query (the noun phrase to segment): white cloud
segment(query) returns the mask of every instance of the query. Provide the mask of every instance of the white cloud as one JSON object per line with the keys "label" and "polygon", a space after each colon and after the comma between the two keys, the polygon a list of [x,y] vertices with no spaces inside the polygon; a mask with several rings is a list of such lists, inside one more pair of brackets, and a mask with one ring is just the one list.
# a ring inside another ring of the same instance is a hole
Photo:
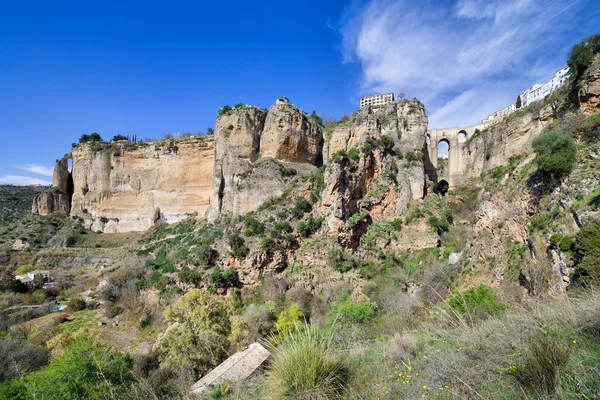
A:
{"label": "white cloud", "polygon": [[[557,58],[557,46],[569,24],[556,22],[571,16],[572,6],[581,0],[461,0],[445,5],[438,1],[426,0],[419,2],[408,0],[371,0],[362,7],[355,3],[343,16],[340,30],[343,37],[343,53],[345,62],[359,62],[364,76],[359,90],[361,95],[376,92],[405,92],[410,97],[419,97],[433,113],[430,126],[463,125],[481,120],[491,113],[512,103],[518,94],[537,81],[547,79],[564,63],[565,53]],[[504,81],[504,85],[492,84],[500,80]]]}
{"label": "white cloud", "polygon": [[24,176],[10,175],[5,176],[0,176],[0,184],[28,185],[43,185],[45,186],[53,184],[48,181],[41,179]]}
{"label": "white cloud", "polygon": [[41,175],[51,177],[53,176],[53,168],[52,168],[45,166],[33,164],[28,164],[21,166],[17,166],[17,168]]}

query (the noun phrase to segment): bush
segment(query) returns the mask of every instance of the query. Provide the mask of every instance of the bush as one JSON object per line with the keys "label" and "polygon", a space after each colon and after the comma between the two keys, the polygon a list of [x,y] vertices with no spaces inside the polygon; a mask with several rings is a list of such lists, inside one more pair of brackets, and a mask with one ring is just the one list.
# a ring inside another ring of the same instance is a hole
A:
{"label": "bush", "polygon": [[227,337],[231,332],[231,319],[233,308],[231,297],[210,295],[199,289],[192,289],[164,311],[165,319],[169,325],[166,331],[159,335],[156,342],[155,348],[160,356],[161,366],[187,369],[196,377],[204,374],[217,365],[227,356],[226,350],[230,343]]}
{"label": "bush", "polygon": [[331,263],[334,269],[342,273],[347,272],[358,267],[359,266],[357,260],[350,254],[343,251],[339,249],[333,249],[331,257]]}
{"label": "bush", "polygon": [[66,311],[70,313],[83,310],[85,309],[86,305],[85,301],[81,298],[75,297],[70,300],[67,306]]}
{"label": "bush", "polygon": [[237,233],[232,233],[229,237],[229,244],[231,248],[231,252],[234,257],[241,259],[245,258],[249,253],[249,248],[245,244],[244,239]]}
{"label": "bush", "polygon": [[578,283],[586,285],[596,285],[600,284],[600,220],[584,227],[576,234],[574,247],[575,247],[576,269],[575,276]]}
{"label": "bush", "polygon": [[560,381],[560,375],[567,365],[570,357],[570,351],[568,347],[560,343],[546,334],[539,332],[525,352],[524,363],[521,369],[514,368],[512,371],[519,379],[523,383],[542,396],[553,395]]}
{"label": "bush", "polygon": [[490,315],[498,315],[504,308],[504,306],[498,302],[495,292],[488,286],[482,284],[476,287],[473,287],[461,293],[457,293],[446,300],[446,303],[453,309],[462,314],[472,313],[474,311],[481,311]]}
{"label": "bush", "polygon": [[25,341],[15,339],[8,337],[0,337],[0,382],[7,381],[34,371],[48,364],[50,358],[50,354],[47,348],[43,347],[35,346]]}
{"label": "bush", "polygon": [[229,105],[225,105],[219,110],[218,115],[218,116],[222,116],[227,114],[232,111],[232,109]]}
{"label": "bush", "polygon": [[262,236],[264,235],[265,227],[264,223],[261,222],[251,215],[247,215],[245,219],[245,224],[248,228],[250,235],[246,234],[246,236]]}
{"label": "bush", "polygon": [[600,52],[600,33],[587,38],[580,43],[574,46],[571,51],[567,63],[571,70],[570,73],[577,78],[589,67],[593,60],[594,56]]}
{"label": "bush", "polygon": [[275,354],[266,378],[266,392],[271,399],[339,400],[344,399],[349,376],[346,367],[340,358],[331,349],[331,337],[325,336],[317,327],[309,325],[300,325],[289,336],[282,341],[279,348],[275,350]]}
{"label": "bush", "polygon": [[98,142],[102,142],[102,140],[101,136],[97,133],[91,133],[90,135],[84,134],[80,137],[79,142],[80,143],[85,143],[90,142],[94,143]]}
{"label": "bush", "polygon": [[132,359],[113,350],[107,346],[95,343],[88,339],[80,338],[71,343],[64,354],[54,359],[51,364],[36,372],[26,375],[24,379],[13,381],[8,385],[0,385],[0,397],[5,398],[18,399],[35,398],[53,400],[95,399],[112,398],[121,398],[126,395],[135,379],[131,373]]}
{"label": "bush", "polygon": [[310,237],[314,233],[320,229],[322,225],[322,218],[314,218],[310,215],[306,223],[302,221],[298,223],[297,228],[297,233],[306,238]]}
{"label": "bush", "polygon": [[551,132],[538,137],[533,142],[533,150],[537,153],[536,162],[538,166],[538,175],[543,179],[559,179],[571,172],[575,166],[576,156],[576,146],[574,141],[567,133],[561,132]]}
{"label": "bush", "polygon": [[562,251],[566,253],[571,252],[573,249],[574,241],[573,243],[573,238],[569,236],[559,234],[555,234],[550,237],[550,243],[555,246],[559,248]]}
{"label": "bush", "polygon": [[405,159],[410,162],[414,162],[419,161],[421,160],[421,156],[417,153],[413,151],[410,151],[405,154]]}
{"label": "bush", "polygon": [[180,281],[189,284],[194,285],[198,285],[202,280],[202,274],[198,271],[189,268],[184,266],[179,272],[178,270],[178,277]]}
{"label": "bush", "polygon": [[302,216],[306,213],[311,211],[312,209],[310,202],[302,197],[298,197],[295,202],[295,206],[292,210],[292,214],[296,219],[302,218]]}
{"label": "bush", "polygon": [[348,158],[353,161],[357,163],[360,159],[360,151],[358,148],[352,147],[354,148],[349,149],[347,153]]}
{"label": "bush", "polygon": [[339,302],[333,305],[328,316],[328,323],[333,324],[337,319],[337,323],[345,324],[358,323],[367,323],[375,317],[377,306],[368,301],[354,302],[346,295],[341,298]]}
{"label": "bush", "polygon": [[433,216],[431,217],[430,217],[428,221],[430,225],[434,228],[438,235],[440,235],[445,232],[448,232],[450,226],[448,222],[437,218]]}
{"label": "bush", "polygon": [[394,140],[388,135],[382,135],[379,141],[380,141],[380,145],[384,152],[389,152],[393,149],[394,145]]}

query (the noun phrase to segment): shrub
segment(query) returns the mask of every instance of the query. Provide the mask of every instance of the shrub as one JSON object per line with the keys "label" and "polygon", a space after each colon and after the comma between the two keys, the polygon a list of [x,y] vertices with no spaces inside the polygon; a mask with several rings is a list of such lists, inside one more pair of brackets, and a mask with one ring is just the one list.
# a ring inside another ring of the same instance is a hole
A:
{"label": "shrub", "polygon": [[566,253],[572,251],[574,243],[572,237],[564,235],[559,234],[555,234],[550,237],[550,243],[555,246],[556,246],[562,251]]}
{"label": "shrub", "polygon": [[304,315],[300,308],[298,304],[292,303],[288,308],[283,310],[277,315],[277,319],[274,326],[274,331],[278,334],[280,338],[286,336],[298,326],[304,322]]}
{"label": "shrub", "polygon": [[349,149],[347,153],[348,158],[353,161],[357,163],[360,159],[360,151],[358,148],[352,147],[354,148]]}
{"label": "shrub", "polygon": [[570,351],[568,347],[560,343],[546,334],[538,332],[535,338],[525,352],[524,359],[524,363],[521,369],[515,370],[517,376],[522,382],[541,395],[551,395],[555,392],[560,380],[560,375],[567,365],[570,357]]}
{"label": "shrub", "polygon": [[251,215],[247,215],[245,219],[245,223],[248,228],[248,230],[251,234],[250,235],[246,234],[246,236],[251,236],[253,235],[258,236],[262,236],[264,235],[265,227],[264,223],[261,222]]}
{"label": "shrub", "polygon": [[222,116],[227,114],[232,111],[232,109],[229,105],[225,105],[219,110],[218,115],[218,116]]}
{"label": "shrub", "polygon": [[430,217],[428,221],[429,223],[439,235],[440,235],[445,232],[449,232],[449,226],[450,226],[448,222],[437,218],[433,216],[431,217]]}
{"label": "shrub", "polygon": [[306,238],[310,237],[314,233],[320,229],[322,225],[322,218],[314,218],[310,215],[306,223],[302,221],[298,223],[297,228],[297,233]]}
{"label": "shrub", "polygon": [[328,321],[330,324],[336,321],[341,324],[360,323],[367,323],[375,317],[376,309],[377,307],[369,301],[362,301],[357,303],[352,301],[351,298],[346,295],[333,305],[328,315]]}
{"label": "shrub", "polygon": [[273,229],[271,232],[271,236],[275,238],[279,238],[281,235],[281,233],[291,233],[293,230],[293,228],[288,222],[284,221],[283,222],[279,222],[275,224]]}
{"label": "shrub", "polygon": [[214,287],[219,287],[223,288],[232,287],[237,287],[239,284],[239,280],[238,271],[234,268],[229,268],[225,270],[218,266],[213,269],[209,279],[210,284]]}
{"label": "shrub", "polygon": [[583,228],[575,235],[575,244],[576,270],[575,275],[578,282],[585,285],[591,284],[596,285],[600,284],[600,220]]}
{"label": "shrub", "polygon": [[66,311],[71,313],[85,309],[86,305],[85,301],[81,298],[75,297],[70,300],[67,306]]}
{"label": "shrub", "polygon": [[231,297],[210,295],[199,289],[193,289],[186,294],[165,310],[165,319],[170,324],[166,331],[158,336],[155,348],[160,356],[161,366],[184,368],[193,373],[194,376],[202,375],[220,363],[226,356],[226,349],[230,346],[227,337],[231,332],[231,319],[233,308]]}
{"label": "shrub", "polygon": [[446,303],[453,309],[462,314],[466,314],[475,311],[481,311],[490,315],[497,315],[505,308],[497,299],[495,292],[488,286],[482,284],[476,287],[473,287],[461,293],[457,293],[446,300]]}
{"label": "shrub", "polygon": [[179,280],[183,282],[188,284],[195,285],[199,284],[202,280],[202,274],[198,271],[189,268],[185,266],[179,271],[178,272],[178,276]]}
{"label": "shrub", "polygon": [[301,325],[280,343],[279,349],[274,350],[275,354],[266,378],[266,392],[270,398],[276,399],[344,400],[349,376],[346,368],[339,356],[331,350],[331,337],[327,336],[315,326],[307,325]]}
{"label": "shrub", "polygon": [[562,132],[551,132],[538,137],[533,142],[533,150],[537,153],[536,162],[538,166],[538,175],[543,179],[559,179],[568,174],[572,171],[575,165],[576,157],[576,148],[574,140],[566,133]]}
{"label": "shrub", "polygon": [[0,382],[7,381],[36,370],[48,364],[50,358],[50,354],[47,348],[43,347],[35,346],[25,341],[14,339],[10,337],[0,337]]}
{"label": "shrub", "polygon": [[416,152],[412,151],[410,151],[405,154],[405,159],[410,162],[414,162],[419,161],[421,160],[421,156]]}
{"label": "shrub", "polygon": [[100,135],[99,134],[94,132],[89,135],[85,134],[82,135],[79,140],[79,143],[84,143],[91,142],[93,143],[102,142],[102,139]]}
{"label": "shrub", "polygon": [[245,244],[244,239],[237,233],[233,233],[229,235],[229,244],[231,248],[231,252],[234,257],[241,259],[245,258],[249,252],[249,248]]}
{"label": "shrub", "polygon": [[51,364],[38,371],[27,375],[24,379],[13,381],[10,389],[10,395],[6,395],[7,386],[0,385],[0,397],[5,398],[23,399],[30,398],[40,398],[52,400],[98,399],[105,398],[120,398],[125,396],[126,392],[135,380],[130,371],[132,364],[131,357],[120,354],[107,346],[95,343],[88,339],[80,338],[69,345],[66,352],[53,360]]}
{"label": "shrub", "polygon": [[295,205],[291,212],[294,217],[299,219],[300,218],[306,213],[311,211],[312,207],[309,201],[302,197],[298,197],[295,201]]}
{"label": "shrub", "polygon": [[600,52],[600,33],[587,38],[580,43],[573,46],[568,58],[567,64],[571,69],[570,73],[577,78],[587,69],[592,62],[595,55]]}
{"label": "shrub", "polygon": [[358,263],[356,259],[350,254],[343,251],[339,249],[333,249],[330,261],[334,269],[342,273],[347,272],[358,267]]}

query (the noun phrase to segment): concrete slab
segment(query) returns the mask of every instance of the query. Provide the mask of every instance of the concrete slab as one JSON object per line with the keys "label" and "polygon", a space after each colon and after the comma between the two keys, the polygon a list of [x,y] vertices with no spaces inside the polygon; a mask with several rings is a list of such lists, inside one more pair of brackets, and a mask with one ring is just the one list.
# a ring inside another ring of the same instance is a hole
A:
{"label": "concrete slab", "polygon": [[202,378],[191,387],[191,393],[200,394],[213,387],[226,381],[233,381],[244,380],[248,378],[265,363],[271,354],[265,347],[258,343],[253,343],[247,349],[242,352],[238,352],[230,357]]}

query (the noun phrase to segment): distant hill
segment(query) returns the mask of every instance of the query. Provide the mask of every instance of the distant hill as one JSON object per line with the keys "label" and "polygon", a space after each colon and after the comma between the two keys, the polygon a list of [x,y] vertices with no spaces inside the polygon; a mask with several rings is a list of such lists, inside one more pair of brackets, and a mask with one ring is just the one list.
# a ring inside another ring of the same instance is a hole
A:
{"label": "distant hill", "polygon": [[34,196],[44,191],[48,186],[37,186],[30,185],[26,186],[12,185],[0,185],[0,223],[20,218],[29,213],[31,213],[32,201]]}

